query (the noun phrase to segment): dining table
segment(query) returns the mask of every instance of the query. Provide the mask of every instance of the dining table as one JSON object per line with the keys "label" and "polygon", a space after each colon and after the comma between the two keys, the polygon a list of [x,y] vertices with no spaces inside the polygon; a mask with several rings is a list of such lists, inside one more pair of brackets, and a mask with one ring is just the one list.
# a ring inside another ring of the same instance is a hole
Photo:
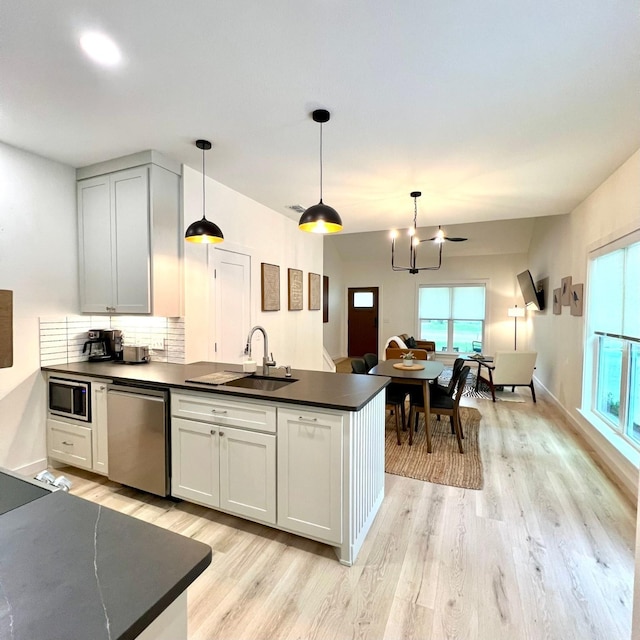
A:
{"label": "dining table", "polygon": [[[387,376],[391,378],[393,382],[404,384],[422,385],[424,402],[425,420],[429,420],[430,408],[430,401],[429,384],[435,381],[442,372],[444,368],[444,364],[436,360],[415,360],[411,367],[403,366],[405,361],[401,359],[390,359],[388,360],[380,361],[367,373],[374,375]],[[409,444],[412,444],[412,425],[409,425],[410,431]]]}

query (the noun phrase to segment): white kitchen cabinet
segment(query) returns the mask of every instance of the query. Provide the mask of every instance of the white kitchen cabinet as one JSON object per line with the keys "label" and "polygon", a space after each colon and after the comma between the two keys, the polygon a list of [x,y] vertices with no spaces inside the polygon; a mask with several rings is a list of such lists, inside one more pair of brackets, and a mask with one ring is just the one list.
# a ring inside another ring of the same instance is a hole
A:
{"label": "white kitchen cabinet", "polygon": [[59,419],[48,417],[47,422],[47,451],[50,458],[78,467],[91,470],[92,466],[92,431],[90,427],[86,427]]}
{"label": "white kitchen cabinet", "polygon": [[171,418],[171,456],[172,460],[171,473],[171,495],[213,507],[219,506],[220,487],[219,464],[219,437],[215,426],[202,422],[175,417]]}
{"label": "white kitchen cabinet", "polygon": [[[83,312],[132,314],[147,313],[163,316],[181,316],[180,262],[182,249],[182,235],[180,225],[180,175],[153,162],[158,156],[149,152],[133,156],[120,162],[103,163],[78,170],[77,196],[78,208],[80,305]],[[131,163],[141,163],[145,163],[116,171],[107,170]]]}
{"label": "white kitchen cabinet", "polygon": [[276,439],[275,435],[228,427],[219,427],[220,459],[220,507],[227,511],[264,522],[275,524],[276,520]]}
{"label": "white kitchen cabinet", "polygon": [[108,475],[108,433],[107,410],[107,383],[95,380],[91,384],[92,420],[91,424],[92,432],[92,470],[103,475]]}
{"label": "white kitchen cabinet", "polygon": [[[266,431],[275,431],[275,409],[263,405],[218,399],[210,394],[191,394],[174,393],[171,400],[172,404],[171,434],[172,466],[171,495],[269,524],[276,524],[276,438],[274,433],[255,431],[256,423]],[[230,424],[250,424],[254,428],[239,428]]]}
{"label": "white kitchen cabinet", "polygon": [[278,508],[277,523],[279,527],[335,544],[342,544],[343,486],[343,415],[319,411],[302,406],[290,408],[279,408],[277,422],[278,444],[278,472],[277,476],[278,498]]}

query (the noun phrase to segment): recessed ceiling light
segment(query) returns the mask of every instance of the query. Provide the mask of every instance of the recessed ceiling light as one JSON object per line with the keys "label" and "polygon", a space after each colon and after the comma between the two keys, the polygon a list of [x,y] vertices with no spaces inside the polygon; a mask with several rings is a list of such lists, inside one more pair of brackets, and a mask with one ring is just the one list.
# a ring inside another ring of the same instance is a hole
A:
{"label": "recessed ceiling light", "polygon": [[107,66],[114,66],[120,63],[122,56],[120,51],[116,44],[106,35],[96,32],[87,32],[80,37],[80,44],[82,48],[89,57],[100,64]]}

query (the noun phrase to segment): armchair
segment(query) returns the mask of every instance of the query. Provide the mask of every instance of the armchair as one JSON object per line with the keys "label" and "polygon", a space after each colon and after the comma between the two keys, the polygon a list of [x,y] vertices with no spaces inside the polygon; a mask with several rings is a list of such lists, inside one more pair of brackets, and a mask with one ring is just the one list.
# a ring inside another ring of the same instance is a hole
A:
{"label": "armchair", "polygon": [[[492,363],[480,361],[478,378],[488,384],[491,390],[493,401],[496,402],[495,393],[496,386],[511,386],[513,392],[516,386],[528,386],[531,391],[533,402],[536,403],[536,397],[532,378],[538,352],[526,351],[497,351]],[[485,367],[488,373],[488,378],[483,375]]]}

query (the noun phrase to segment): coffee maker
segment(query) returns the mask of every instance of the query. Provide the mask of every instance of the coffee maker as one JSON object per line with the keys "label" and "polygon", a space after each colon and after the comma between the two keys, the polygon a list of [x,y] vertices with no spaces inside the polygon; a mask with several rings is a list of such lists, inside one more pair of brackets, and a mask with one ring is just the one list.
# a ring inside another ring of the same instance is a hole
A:
{"label": "coffee maker", "polygon": [[102,330],[102,336],[108,348],[108,352],[112,360],[121,361],[123,354],[123,336],[121,330]]}
{"label": "coffee maker", "polygon": [[110,360],[111,358],[107,341],[103,336],[103,330],[88,330],[88,339],[84,344],[82,353],[88,353],[88,361],[101,361]]}

